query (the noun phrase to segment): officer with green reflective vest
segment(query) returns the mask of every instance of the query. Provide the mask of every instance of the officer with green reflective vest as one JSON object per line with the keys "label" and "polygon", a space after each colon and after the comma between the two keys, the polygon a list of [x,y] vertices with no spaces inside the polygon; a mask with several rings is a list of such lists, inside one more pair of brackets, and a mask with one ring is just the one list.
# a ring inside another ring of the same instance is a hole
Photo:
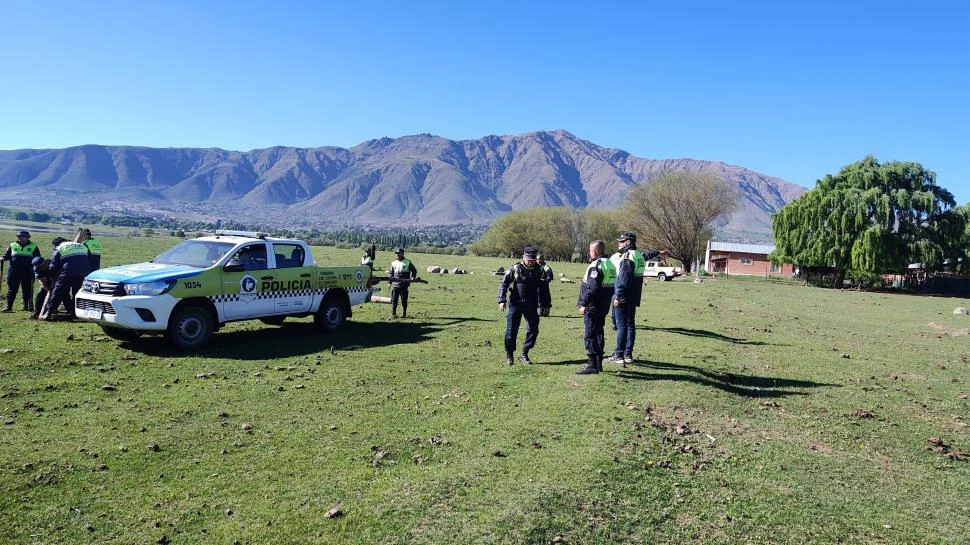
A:
{"label": "officer with green reflective vest", "polygon": [[361,265],[369,267],[373,271],[375,266],[374,261],[367,250],[365,250],[361,261]]}
{"label": "officer with green reflective vest", "polygon": [[[391,264],[388,271],[391,284],[391,319],[396,319],[398,302],[400,300],[402,311],[401,317],[406,319],[408,304],[408,291],[410,284],[410,280],[417,278],[417,271],[412,262],[404,257],[404,249],[399,247],[394,250],[396,258]],[[409,280],[405,282],[396,281],[398,280]]]}
{"label": "officer with green reflective vest", "polygon": [[80,290],[84,277],[91,272],[87,247],[80,243],[68,241],[62,237],[56,237],[52,242],[54,249],[50,262],[50,275],[55,278],[53,289],[45,304],[42,316],[49,321],[53,319],[53,312],[63,301],[67,309],[70,320],[75,318],[75,311],[72,295]]}
{"label": "officer with green reflective vest", "polygon": [[589,244],[589,254],[591,261],[584,275],[577,303],[578,309],[584,320],[584,339],[588,362],[585,366],[575,373],[582,375],[601,373],[605,345],[604,324],[610,308],[617,276],[616,268],[610,259],[605,257],[605,241],[597,240]]}
{"label": "officer with green reflective vest", "polygon": [[604,362],[630,364],[634,362],[633,353],[635,338],[635,324],[636,310],[640,305],[646,261],[659,255],[659,251],[649,251],[645,254],[636,248],[636,233],[624,232],[617,239],[618,251],[609,258],[616,268],[617,274],[613,304],[614,326],[617,332],[615,352]]}
{"label": "officer with green reflective vest", "polygon": [[96,270],[100,269],[101,260],[103,251],[100,242],[92,237],[90,229],[85,228],[80,230],[79,242],[80,242],[89,250],[89,259],[92,272]]}
{"label": "officer with green reflective vest", "polygon": [[10,244],[6,250],[0,258],[0,262],[10,262],[6,275],[6,280],[8,287],[5,312],[11,312],[18,291],[20,292],[23,304],[23,310],[28,311],[33,309],[33,280],[32,259],[41,255],[40,251],[35,244],[31,242],[29,231],[20,231],[17,235],[17,241]]}

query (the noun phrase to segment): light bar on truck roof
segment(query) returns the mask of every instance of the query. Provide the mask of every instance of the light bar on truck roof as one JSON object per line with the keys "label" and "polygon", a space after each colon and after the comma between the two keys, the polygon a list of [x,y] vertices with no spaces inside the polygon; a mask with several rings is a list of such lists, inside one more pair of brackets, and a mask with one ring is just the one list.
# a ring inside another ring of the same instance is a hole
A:
{"label": "light bar on truck roof", "polygon": [[216,230],[215,233],[216,236],[236,236],[252,238],[264,239],[269,236],[269,233],[259,232],[251,232],[235,230]]}

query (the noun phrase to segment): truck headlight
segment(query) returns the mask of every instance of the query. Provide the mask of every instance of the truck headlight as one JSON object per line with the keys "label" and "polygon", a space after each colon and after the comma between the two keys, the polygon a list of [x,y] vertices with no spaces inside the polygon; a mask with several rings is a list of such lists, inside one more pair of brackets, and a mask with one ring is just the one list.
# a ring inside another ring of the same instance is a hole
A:
{"label": "truck headlight", "polygon": [[163,294],[170,290],[175,284],[175,280],[167,280],[162,281],[143,283],[128,283],[124,284],[125,292],[128,295],[158,295]]}

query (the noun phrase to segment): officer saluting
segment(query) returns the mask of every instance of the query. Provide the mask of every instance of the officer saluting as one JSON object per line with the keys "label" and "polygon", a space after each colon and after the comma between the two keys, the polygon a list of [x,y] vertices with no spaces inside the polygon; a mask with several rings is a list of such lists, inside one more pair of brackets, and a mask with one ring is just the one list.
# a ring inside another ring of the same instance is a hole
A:
{"label": "officer saluting", "polygon": [[511,294],[508,306],[507,325],[504,341],[506,354],[506,363],[510,365],[514,363],[514,355],[516,339],[523,315],[527,322],[527,329],[519,361],[528,364],[532,363],[528,355],[529,350],[534,347],[539,331],[539,314],[538,309],[541,299],[542,269],[538,266],[536,258],[537,252],[533,246],[527,246],[524,250],[521,262],[513,264],[503,277],[498,296],[499,310],[506,310],[506,294],[511,288]]}
{"label": "officer saluting", "polygon": [[584,338],[588,361],[587,365],[576,372],[581,375],[594,374],[601,372],[605,344],[604,331],[605,320],[610,308],[616,281],[616,269],[610,259],[604,257],[605,251],[605,243],[599,239],[589,244],[589,254],[591,261],[584,275],[577,304],[579,313],[584,318]]}
{"label": "officer saluting", "polygon": [[10,312],[19,289],[23,304],[23,310],[32,310],[33,275],[31,264],[33,258],[41,255],[35,243],[31,243],[29,231],[20,231],[17,235],[17,241],[10,244],[6,250],[0,258],[0,262],[9,261],[10,266],[7,272],[6,279],[8,285],[5,312]]}
{"label": "officer saluting", "polygon": [[64,301],[70,319],[75,319],[75,310],[71,294],[80,290],[84,277],[91,272],[88,249],[81,243],[68,241],[62,237],[56,237],[52,242],[54,249],[50,262],[50,274],[55,280],[52,292],[46,303],[42,314],[47,321],[53,320],[53,311]]}

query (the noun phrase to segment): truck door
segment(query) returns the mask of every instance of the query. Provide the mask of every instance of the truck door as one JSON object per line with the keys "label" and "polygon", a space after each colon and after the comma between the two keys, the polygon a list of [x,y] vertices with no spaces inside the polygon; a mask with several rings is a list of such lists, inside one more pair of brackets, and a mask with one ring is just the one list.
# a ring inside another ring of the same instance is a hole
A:
{"label": "truck door", "polygon": [[240,263],[245,267],[244,271],[238,272],[222,271],[223,308],[225,317],[230,320],[266,316],[274,314],[274,302],[266,289],[268,281],[272,280],[272,273],[268,266],[266,242],[255,242],[246,245],[237,250],[230,259],[228,263]]}
{"label": "truck door", "polygon": [[313,291],[312,286],[312,260],[310,266],[304,266],[308,260],[303,246],[295,243],[273,243],[273,266],[269,272],[272,276],[271,285],[275,307],[274,313],[283,315],[304,313],[309,312],[312,300]]}

